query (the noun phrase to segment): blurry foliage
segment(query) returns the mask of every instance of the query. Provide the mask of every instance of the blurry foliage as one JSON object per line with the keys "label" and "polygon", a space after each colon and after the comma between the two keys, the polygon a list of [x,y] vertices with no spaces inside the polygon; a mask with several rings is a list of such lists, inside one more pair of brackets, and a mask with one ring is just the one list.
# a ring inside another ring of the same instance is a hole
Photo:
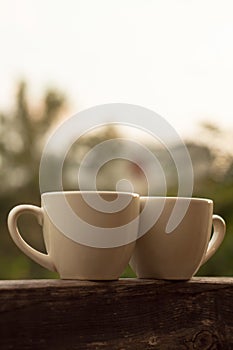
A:
{"label": "blurry foliage", "polygon": [[[232,139],[230,132],[229,135],[214,124],[208,123],[203,123],[202,127],[205,137],[199,140],[197,146],[202,142],[209,151],[211,160],[207,167],[206,175],[200,181],[196,180],[194,190],[194,196],[199,197],[203,197],[212,199],[214,203],[214,213],[222,216],[226,223],[226,235],[222,244],[219,249],[209,261],[202,266],[198,272],[198,275],[223,276],[233,276],[233,161],[232,144],[230,145],[226,144],[229,136],[230,143]],[[203,153],[200,153],[200,160],[201,158]]]}
{"label": "blurry foliage", "polygon": [[[58,119],[63,107],[65,106],[65,97],[60,92],[51,90],[46,91],[40,106],[36,108],[28,101],[26,84],[22,81],[18,86],[15,105],[13,111],[0,114],[0,202],[1,224],[0,235],[1,233],[0,256],[0,278],[32,278],[41,276],[45,277],[50,276],[50,272],[46,271],[23,255],[13,243],[7,231],[6,223],[8,211],[16,205],[22,203],[28,203],[40,205],[40,196],[38,175],[41,154],[46,134]],[[20,226],[26,240],[38,248],[43,251],[44,247],[40,228],[35,224],[33,217],[29,217],[24,220],[20,220]]]}
{"label": "blurry foliage", "polygon": [[[21,252],[12,241],[8,233],[6,222],[8,213],[11,208],[20,203],[28,203],[40,205],[39,178],[38,180],[40,159],[43,147],[48,135],[58,120],[66,104],[66,100],[63,94],[58,91],[46,91],[39,107],[35,108],[28,99],[26,83],[21,82],[18,87],[14,110],[7,113],[0,113],[0,212],[1,217],[0,238],[0,279],[37,278],[55,278],[59,275],[48,271],[32,261]],[[203,123],[198,141],[188,140],[187,145],[193,163],[195,180],[193,196],[210,198],[214,200],[214,211],[225,219],[227,224],[227,232],[225,240],[218,251],[199,271],[198,275],[216,275],[233,276],[233,155],[220,145],[224,144],[225,134],[217,127],[209,123]],[[77,189],[76,170],[82,159],[90,150],[101,142],[121,136],[119,129],[107,126],[83,136],[73,146],[68,153],[64,166],[64,189]],[[135,178],[136,187],[142,183],[141,171],[138,166],[130,165],[115,159],[100,170],[97,181],[99,185],[98,189],[112,189],[118,178],[125,169],[130,169],[129,174]],[[19,225],[25,239],[36,248],[44,251],[44,247],[41,230],[33,217],[27,215],[19,220]],[[168,156],[159,149],[147,146],[155,153],[158,160],[162,163],[168,179],[173,179],[174,165],[172,169]],[[169,184],[168,195],[177,195],[177,184]],[[124,277],[135,276],[129,266],[124,273]],[[118,147],[116,143],[112,150],[113,158]],[[49,174],[52,179],[57,174]],[[76,173],[72,180],[71,172]],[[86,173],[92,173],[92,167]],[[115,171],[122,167],[122,172]]]}

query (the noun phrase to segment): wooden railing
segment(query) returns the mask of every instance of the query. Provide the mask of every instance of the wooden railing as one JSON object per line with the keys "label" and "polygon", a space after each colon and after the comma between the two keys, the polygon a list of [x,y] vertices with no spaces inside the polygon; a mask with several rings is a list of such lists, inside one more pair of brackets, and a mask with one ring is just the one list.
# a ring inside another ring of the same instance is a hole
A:
{"label": "wooden railing", "polygon": [[17,350],[25,349],[68,350],[78,349],[99,350],[138,350],[157,349],[176,350],[191,349],[233,349],[233,278],[195,278],[186,282],[170,282],[151,280],[125,279],[112,282],[99,282],[52,280],[0,281],[0,350],[12,349]]}

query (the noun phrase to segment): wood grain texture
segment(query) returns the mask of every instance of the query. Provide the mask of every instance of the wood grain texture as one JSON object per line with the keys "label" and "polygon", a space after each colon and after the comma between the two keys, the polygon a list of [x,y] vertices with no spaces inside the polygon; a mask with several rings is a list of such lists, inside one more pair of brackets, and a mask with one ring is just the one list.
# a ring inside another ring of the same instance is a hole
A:
{"label": "wood grain texture", "polygon": [[125,279],[112,282],[98,282],[54,280],[0,281],[0,350],[15,349],[78,350],[139,350],[164,349],[168,350],[199,349],[203,350],[214,349],[233,349],[233,278],[194,278],[187,282],[170,282],[151,280]]}

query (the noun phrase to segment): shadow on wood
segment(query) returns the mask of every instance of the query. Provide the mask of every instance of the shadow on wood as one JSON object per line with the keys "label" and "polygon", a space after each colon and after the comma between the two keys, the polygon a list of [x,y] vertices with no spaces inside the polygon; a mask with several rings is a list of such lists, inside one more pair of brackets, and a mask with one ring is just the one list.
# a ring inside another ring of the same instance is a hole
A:
{"label": "shadow on wood", "polygon": [[109,350],[190,349],[233,349],[233,312],[232,308],[233,292],[233,278],[195,278],[187,282],[170,282],[151,280],[123,279],[113,282],[100,282],[49,280],[0,281],[0,349],[5,350],[12,349],[81,350],[85,349],[92,350]]}

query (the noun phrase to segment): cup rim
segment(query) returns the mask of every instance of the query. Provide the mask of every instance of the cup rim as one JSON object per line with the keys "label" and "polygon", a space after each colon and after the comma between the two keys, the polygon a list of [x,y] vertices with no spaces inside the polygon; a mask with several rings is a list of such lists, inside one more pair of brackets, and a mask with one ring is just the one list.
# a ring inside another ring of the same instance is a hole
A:
{"label": "cup rim", "polygon": [[100,194],[98,195],[104,194],[108,194],[113,195],[111,194],[124,195],[130,195],[137,198],[141,196],[137,193],[133,192],[115,191],[100,190],[94,191],[96,190],[80,190],[82,191],[76,190],[69,190],[67,191],[55,191],[45,192],[41,194],[41,197],[48,196],[52,196],[50,195],[57,196],[71,195],[84,194]]}
{"label": "cup rim", "polygon": [[200,197],[192,197],[174,196],[140,196],[140,199],[159,200],[174,200],[183,201],[198,202],[196,201],[204,202],[213,203],[213,200],[208,198]]}

